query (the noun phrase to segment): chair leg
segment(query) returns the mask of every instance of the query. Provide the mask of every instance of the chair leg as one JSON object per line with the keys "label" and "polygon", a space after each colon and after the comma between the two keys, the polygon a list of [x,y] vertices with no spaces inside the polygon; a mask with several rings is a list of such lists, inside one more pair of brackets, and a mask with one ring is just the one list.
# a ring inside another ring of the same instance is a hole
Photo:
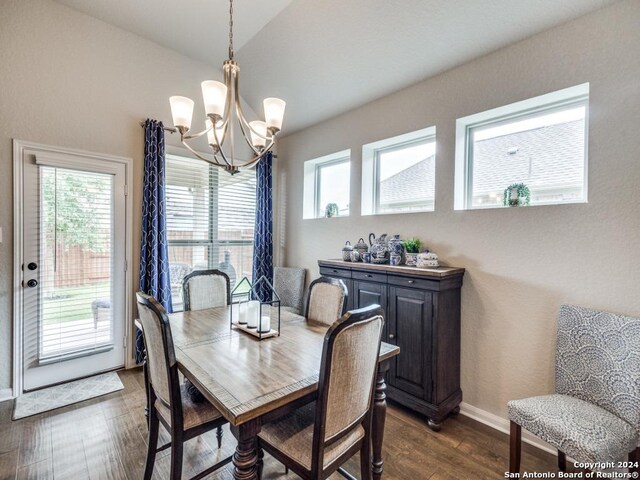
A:
{"label": "chair leg", "polygon": [[159,429],[159,420],[154,410],[149,414],[148,423],[148,444],[144,475],[144,480],[149,480],[151,479],[154,467],[157,448]]}
{"label": "chair leg", "polygon": [[629,473],[633,474],[634,473],[638,474],[640,471],[639,462],[640,464],[640,446],[633,451],[629,453],[628,459],[631,464],[632,464],[629,468]]}
{"label": "chair leg", "polygon": [[287,467],[285,464],[285,475],[288,475],[289,471],[288,465]]}
{"label": "chair leg", "polygon": [[183,450],[183,440],[181,434],[176,434],[176,432],[172,432],[171,447],[171,465],[170,480],[181,480],[182,472]]}
{"label": "chair leg", "polygon": [[222,445],[222,441],[223,433],[222,426],[218,426],[217,429],[216,433],[218,449],[220,449]]}
{"label": "chair leg", "polygon": [[362,447],[360,451],[361,475],[361,480],[371,480],[372,476],[371,461],[371,448],[370,450],[371,443],[370,439],[367,435],[363,442]]}
{"label": "chair leg", "polygon": [[509,473],[519,473],[520,469],[521,453],[521,426],[511,420],[510,427],[510,456]]}
{"label": "chair leg", "polygon": [[559,471],[564,472],[566,471],[566,457],[565,453],[564,453],[559,450],[558,451],[558,467]]}

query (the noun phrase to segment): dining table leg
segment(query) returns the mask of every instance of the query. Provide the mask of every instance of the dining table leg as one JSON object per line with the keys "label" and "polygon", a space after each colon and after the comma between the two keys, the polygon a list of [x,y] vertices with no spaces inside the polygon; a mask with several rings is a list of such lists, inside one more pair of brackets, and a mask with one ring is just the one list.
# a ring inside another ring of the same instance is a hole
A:
{"label": "dining table leg", "polygon": [[372,417],[372,466],[373,480],[380,480],[382,476],[384,462],[382,456],[382,449],[384,433],[384,428],[386,416],[386,392],[385,373],[390,369],[390,364],[387,360],[379,364],[376,379]]}
{"label": "dining table leg", "polygon": [[255,420],[236,426],[231,425],[230,429],[232,433],[237,440],[237,445],[232,461],[234,465],[233,476],[234,480],[257,480],[258,476],[258,463],[257,436],[260,431],[261,427],[260,423]]}

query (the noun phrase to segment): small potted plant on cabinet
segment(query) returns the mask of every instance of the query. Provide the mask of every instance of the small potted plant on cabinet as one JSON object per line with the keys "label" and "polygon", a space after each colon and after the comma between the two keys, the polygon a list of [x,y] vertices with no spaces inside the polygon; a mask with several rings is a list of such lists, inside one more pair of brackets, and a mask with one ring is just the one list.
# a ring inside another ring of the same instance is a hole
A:
{"label": "small potted plant on cabinet", "polygon": [[413,237],[402,241],[405,248],[406,262],[405,262],[407,266],[416,266],[417,262],[417,256],[420,250],[421,242],[419,239]]}

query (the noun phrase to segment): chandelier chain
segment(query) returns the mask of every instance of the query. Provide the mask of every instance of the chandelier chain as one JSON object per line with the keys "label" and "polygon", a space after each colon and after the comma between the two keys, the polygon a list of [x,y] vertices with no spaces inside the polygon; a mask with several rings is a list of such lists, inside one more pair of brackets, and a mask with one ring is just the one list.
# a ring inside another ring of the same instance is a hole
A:
{"label": "chandelier chain", "polygon": [[234,56],[233,43],[233,0],[230,0],[229,17],[229,60],[233,60]]}

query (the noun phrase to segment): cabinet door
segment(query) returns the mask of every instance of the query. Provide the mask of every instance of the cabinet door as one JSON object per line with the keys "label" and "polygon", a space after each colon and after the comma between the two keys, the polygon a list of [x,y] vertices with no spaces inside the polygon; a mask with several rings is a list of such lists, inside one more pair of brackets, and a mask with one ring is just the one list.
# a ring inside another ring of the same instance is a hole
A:
{"label": "cabinet door", "polygon": [[387,284],[374,283],[359,281],[353,281],[354,299],[354,308],[362,308],[374,304],[379,304],[386,312],[387,294]]}
{"label": "cabinet door", "polygon": [[387,341],[388,339],[387,334],[388,328],[386,316],[388,315],[387,310],[387,285],[385,284],[376,283],[353,280],[353,309],[363,308],[370,305],[377,304],[381,306],[385,313],[385,324],[383,328],[382,341]]}
{"label": "cabinet door", "polygon": [[388,342],[400,346],[400,353],[392,364],[390,371],[390,384],[399,389],[409,394],[429,401],[431,397],[432,364],[431,360],[432,348],[432,294],[421,290],[389,287],[389,309]]}

